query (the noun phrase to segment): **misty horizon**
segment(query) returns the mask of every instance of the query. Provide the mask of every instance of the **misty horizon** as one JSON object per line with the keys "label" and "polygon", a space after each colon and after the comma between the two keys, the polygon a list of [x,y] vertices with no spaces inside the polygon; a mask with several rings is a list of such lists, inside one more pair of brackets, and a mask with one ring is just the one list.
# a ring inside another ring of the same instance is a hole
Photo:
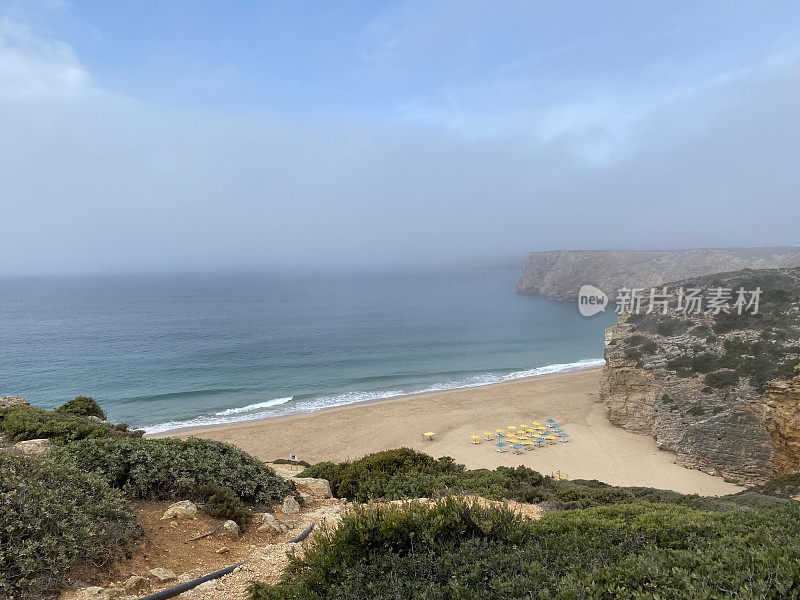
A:
{"label": "misty horizon", "polygon": [[233,11],[178,2],[112,8],[65,1],[19,2],[0,0],[0,222],[3,228],[0,275],[250,271],[282,269],[370,269],[523,260],[527,252],[563,249],[667,249],[784,246],[797,245],[800,138],[800,47],[793,3],[745,5],[683,3],[662,7],[583,3],[572,7],[522,3],[391,3],[298,9],[247,2]]}

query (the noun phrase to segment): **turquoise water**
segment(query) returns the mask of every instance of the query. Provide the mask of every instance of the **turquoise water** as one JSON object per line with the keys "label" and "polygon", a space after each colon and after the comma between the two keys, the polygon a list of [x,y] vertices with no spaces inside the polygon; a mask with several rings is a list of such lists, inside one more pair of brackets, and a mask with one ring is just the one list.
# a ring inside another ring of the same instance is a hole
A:
{"label": "turquoise water", "polygon": [[519,269],[507,268],[405,270],[383,273],[213,276],[130,276],[0,279],[0,395],[22,395],[37,406],[52,408],[77,395],[95,396],[112,419],[158,431],[176,427],[260,418],[421,391],[480,385],[528,375],[599,364],[603,347],[603,330],[615,320],[613,313],[581,318],[575,304],[515,295],[514,286]]}

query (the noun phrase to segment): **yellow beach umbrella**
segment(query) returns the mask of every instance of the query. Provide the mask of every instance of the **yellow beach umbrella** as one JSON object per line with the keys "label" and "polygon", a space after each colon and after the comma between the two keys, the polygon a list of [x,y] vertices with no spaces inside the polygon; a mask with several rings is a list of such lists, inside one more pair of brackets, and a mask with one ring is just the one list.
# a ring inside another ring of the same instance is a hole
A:
{"label": "yellow beach umbrella", "polygon": [[481,437],[478,435],[471,435],[470,437],[473,439],[478,439]]}
{"label": "yellow beach umbrella", "polygon": [[527,440],[522,443],[525,445],[533,445],[533,442],[529,440]]}
{"label": "yellow beach umbrella", "polygon": [[498,433],[503,433],[505,429],[499,428],[495,430],[497,434]]}
{"label": "yellow beach umbrella", "polygon": [[529,439],[528,436],[520,435],[517,437],[520,439],[525,440]]}
{"label": "yellow beach umbrella", "polygon": [[526,429],[528,428],[528,424],[523,424],[519,426],[521,427],[519,428]]}
{"label": "yellow beach umbrella", "polygon": [[421,434],[426,438],[430,440],[432,440],[435,435],[435,432],[425,432]]}
{"label": "yellow beach umbrella", "polygon": [[555,436],[551,435],[549,435],[545,437],[547,438],[545,439],[554,440],[555,438]]}
{"label": "yellow beach umbrella", "polygon": [[536,421],[534,421],[533,424],[535,426],[539,426],[540,424],[540,422]]}
{"label": "yellow beach umbrella", "polygon": [[512,430],[516,430],[517,428],[517,427],[513,425],[509,425],[508,427],[507,425],[507,429]]}

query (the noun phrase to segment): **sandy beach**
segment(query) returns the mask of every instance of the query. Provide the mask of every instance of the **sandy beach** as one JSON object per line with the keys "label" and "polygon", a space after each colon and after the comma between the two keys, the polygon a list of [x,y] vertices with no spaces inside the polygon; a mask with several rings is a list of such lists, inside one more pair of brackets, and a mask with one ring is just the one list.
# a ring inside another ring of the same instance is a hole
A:
{"label": "sandy beach", "polygon": [[[687,469],[674,463],[674,454],[658,449],[652,438],[627,432],[606,420],[599,398],[599,369],[588,369],[484,386],[425,394],[328,409],[317,412],[256,421],[170,432],[165,434],[182,437],[195,436],[229,442],[265,461],[288,456],[291,451],[310,463],[326,460],[336,461],[359,458],[367,453],[404,446],[423,451],[437,457],[447,455],[471,468],[525,465],[546,474],[559,472],[568,478],[597,479],[615,485],[646,486],[707,495],[734,493],[742,488],[696,470]],[[497,452],[493,442],[470,444],[470,435],[493,429],[554,418],[571,437],[569,442],[537,449],[518,455]],[[436,432],[434,441],[424,439],[421,432]]]}

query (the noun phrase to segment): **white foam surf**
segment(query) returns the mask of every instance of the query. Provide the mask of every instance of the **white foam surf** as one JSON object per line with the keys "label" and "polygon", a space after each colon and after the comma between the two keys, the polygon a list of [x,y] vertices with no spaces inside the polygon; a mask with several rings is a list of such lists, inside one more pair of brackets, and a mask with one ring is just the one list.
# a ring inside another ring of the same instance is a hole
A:
{"label": "white foam surf", "polygon": [[574,371],[602,366],[605,361],[601,358],[591,358],[569,363],[559,363],[501,374],[489,372],[434,384],[418,389],[409,390],[397,389],[378,391],[353,391],[332,395],[326,395],[300,400],[288,405],[295,397],[278,398],[241,407],[227,409],[213,414],[182,421],[172,421],[144,427],[147,434],[161,433],[172,430],[234,423],[273,417],[289,414],[313,412],[321,409],[391,398],[406,395],[413,395],[475,387],[559,373]]}
{"label": "white foam surf", "polygon": [[217,416],[226,416],[252,412],[259,409],[285,404],[292,400],[292,396],[279,398],[271,400],[257,403],[237,408],[232,408],[214,413]]}

